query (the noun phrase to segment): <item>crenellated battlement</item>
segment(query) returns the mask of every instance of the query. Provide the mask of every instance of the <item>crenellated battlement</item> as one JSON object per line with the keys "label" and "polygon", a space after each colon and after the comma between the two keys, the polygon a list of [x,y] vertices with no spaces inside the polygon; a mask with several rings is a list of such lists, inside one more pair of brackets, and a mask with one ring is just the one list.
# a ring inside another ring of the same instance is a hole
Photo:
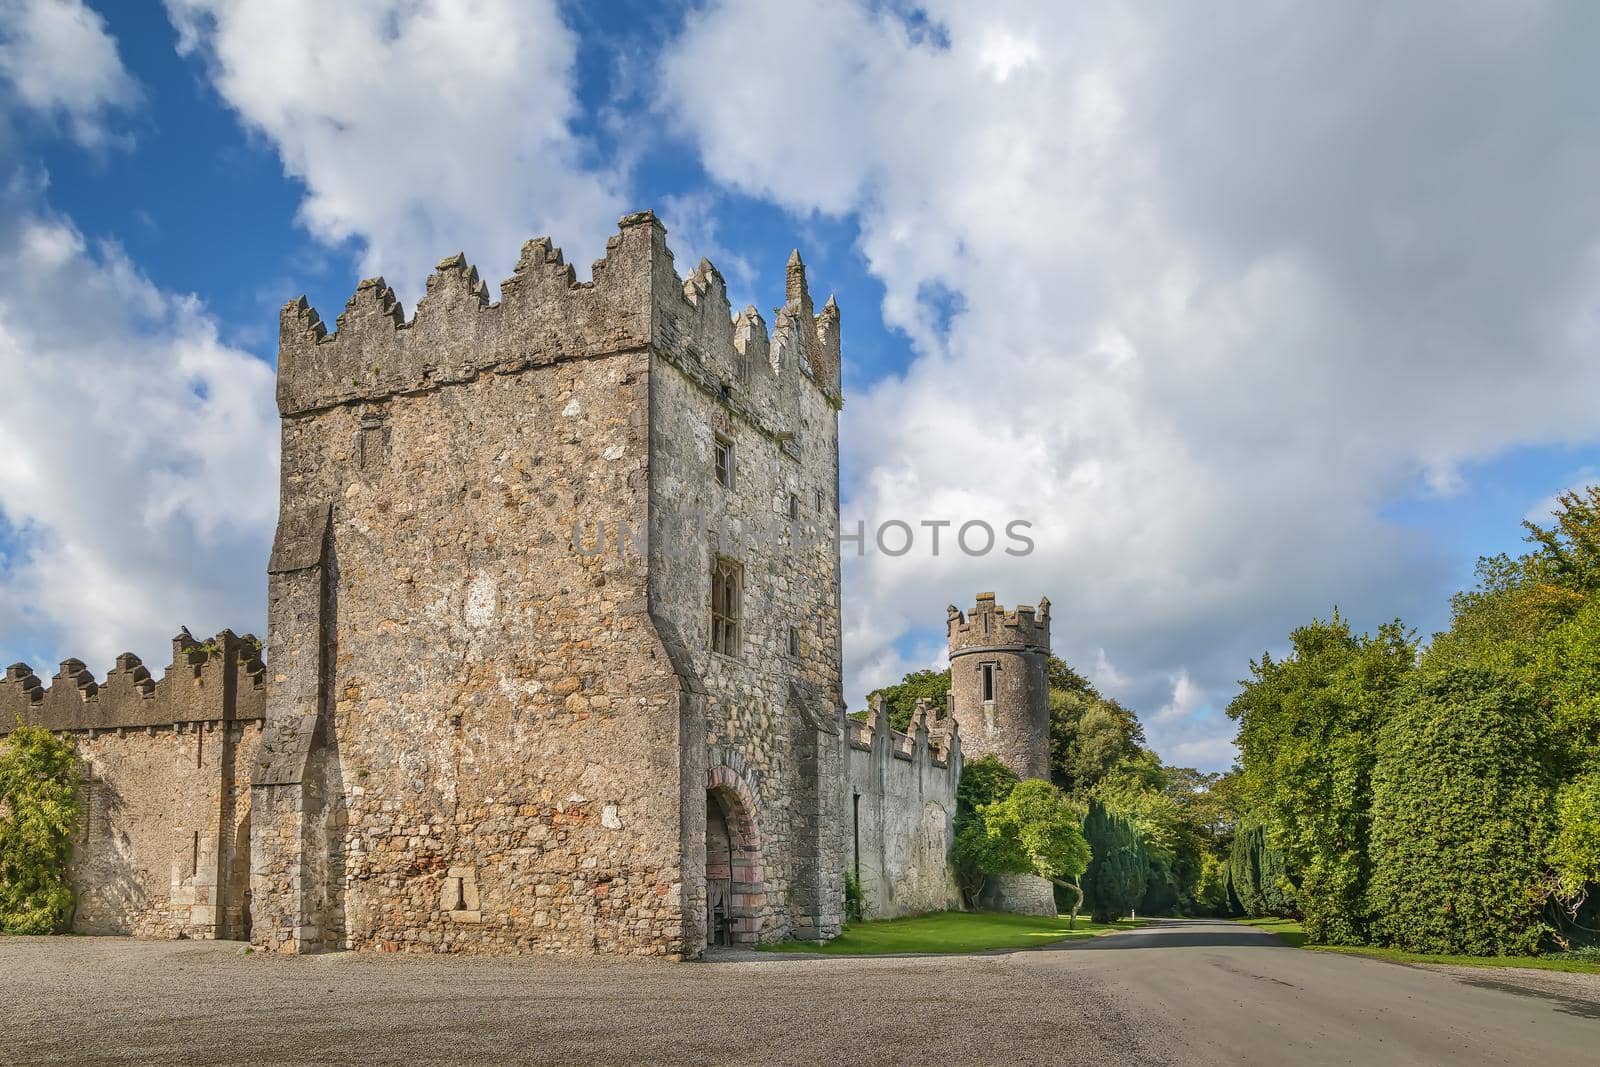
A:
{"label": "crenellated battlement", "polygon": [[650,346],[741,406],[774,433],[791,432],[796,410],[792,397],[801,380],[808,380],[836,405],[840,402],[839,312],[831,297],[820,313],[814,312],[798,252],[787,268],[785,301],[770,333],[753,306],[733,317],[722,275],[704,259],[685,281],[677,276],[662,224],[648,210],[623,217],[588,282],[581,282],[548,237],[528,240],[498,300],[461,253],[439,262],[411,319],[382,277],[361,281],[331,332],[303,296],[285,305],[281,313],[277,398],[284,417],[467,381],[485,372],[512,373],[531,367]]}
{"label": "crenellated battlement", "polygon": [[959,768],[960,754],[959,731],[954,720],[945,709],[936,707],[925,699],[919,699],[908,732],[895,731],[890,724],[887,708],[881,695],[873,699],[870,717],[865,721],[853,719],[847,720],[848,742],[851,748],[866,752],[875,751],[881,739],[884,758],[895,758],[915,763],[921,761],[940,768],[949,768],[954,760]]}
{"label": "crenellated battlement", "polygon": [[26,663],[11,664],[0,681],[0,737],[9,733],[19,722],[56,731],[94,731],[141,727],[170,726],[181,723],[260,720],[264,714],[266,672],[259,641],[252,635],[237,636],[225,629],[207,641],[196,641],[185,628],[172,642],[173,660],[160,681],[155,681],[138,656],[123,652],[101,683],[79,658],[65,659],[47,687]]}
{"label": "crenellated battlement", "polygon": [[1047,597],[1041,597],[1037,608],[1023,604],[1009,612],[995,602],[995,593],[985,592],[977,595],[976,605],[968,615],[951,605],[947,610],[947,630],[951,656],[965,650],[1005,648],[1048,651],[1050,646],[1050,603]]}

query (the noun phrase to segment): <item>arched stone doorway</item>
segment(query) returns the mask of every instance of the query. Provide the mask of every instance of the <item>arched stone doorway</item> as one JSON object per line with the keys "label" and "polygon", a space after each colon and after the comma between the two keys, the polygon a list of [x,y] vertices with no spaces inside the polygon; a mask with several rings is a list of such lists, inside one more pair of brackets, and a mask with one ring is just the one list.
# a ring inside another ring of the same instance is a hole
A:
{"label": "arched stone doorway", "polygon": [[759,834],[754,817],[754,800],[744,782],[732,768],[720,764],[709,771],[706,800],[706,939],[708,945],[753,945],[757,941],[766,900]]}

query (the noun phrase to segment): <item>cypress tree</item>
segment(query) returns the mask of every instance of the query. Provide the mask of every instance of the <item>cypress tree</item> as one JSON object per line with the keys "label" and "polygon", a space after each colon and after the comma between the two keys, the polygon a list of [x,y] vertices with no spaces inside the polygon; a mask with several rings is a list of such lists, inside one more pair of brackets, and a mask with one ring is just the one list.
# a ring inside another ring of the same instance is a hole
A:
{"label": "cypress tree", "polygon": [[1107,922],[1127,916],[1138,906],[1146,887],[1148,862],[1136,828],[1131,820],[1106,808],[1098,799],[1090,799],[1084,830],[1093,855],[1083,878],[1086,903],[1095,922]]}

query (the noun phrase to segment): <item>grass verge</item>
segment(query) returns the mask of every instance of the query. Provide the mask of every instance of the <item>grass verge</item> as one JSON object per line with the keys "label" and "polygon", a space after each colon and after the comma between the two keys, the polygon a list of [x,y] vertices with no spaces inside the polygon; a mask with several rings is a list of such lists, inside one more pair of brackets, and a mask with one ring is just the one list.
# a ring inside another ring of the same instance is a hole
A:
{"label": "grass verge", "polygon": [[1301,923],[1297,920],[1267,917],[1261,918],[1236,920],[1242,924],[1275,934],[1282,940],[1294,947],[1306,947],[1307,937]]}
{"label": "grass verge", "polygon": [[1290,945],[1310,950],[1364,956],[1399,963],[1448,965],[1487,968],[1514,968],[1576,973],[1600,973],[1600,961],[1564,959],[1560,954],[1529,957],[1488,957],[1415,953],[1397,949],[1365,946],[1333,946],[1308,944],[1302,924],[1296,920],[1272,918],[1236,920],[1243,924],[1273,933]]}
{"label": "grass verge", "polygon": [[1123,920],[1108,924],[1093,923],[1081,916],[1075,928],[1069,927],[1068,919],[986,912],[956,912],[952,911],[892,919],[851,923],[840,936],[826,943],[790,942],[761,946],[762,951],[816,953],[836,955],[921,954],[955,954],[1038,946],[1069,939],[1088,938],[1116,930],[1131,929],[1143,924],[1142,920]]}

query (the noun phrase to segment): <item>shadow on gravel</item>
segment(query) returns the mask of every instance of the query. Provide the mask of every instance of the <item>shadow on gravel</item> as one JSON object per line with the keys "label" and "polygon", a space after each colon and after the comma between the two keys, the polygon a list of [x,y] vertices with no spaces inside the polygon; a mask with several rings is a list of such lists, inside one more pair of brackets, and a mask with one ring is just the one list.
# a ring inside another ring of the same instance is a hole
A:
{"label": "shadow on gravel", "polygon": [[1472,977],[1457,975],[1459,981],[1474,987],[1509,993],[1520,996],[1545,1000],[1551,1003],[1558,1012],[1590,1019],[1600,1019],[1600,1001],[1564,995],[1547,988],[1520,984],[1516,982],[1487,977]]}

